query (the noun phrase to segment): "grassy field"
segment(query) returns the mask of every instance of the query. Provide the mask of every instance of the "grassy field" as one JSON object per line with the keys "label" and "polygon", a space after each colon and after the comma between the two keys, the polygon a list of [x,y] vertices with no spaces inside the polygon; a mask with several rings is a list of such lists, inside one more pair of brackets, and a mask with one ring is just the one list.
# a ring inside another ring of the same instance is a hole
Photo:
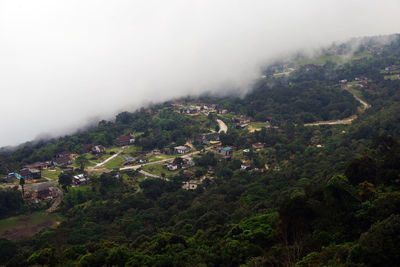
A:
{"label": "grassy field", "polygon": [[125,161],[124,159],[119,156],[116,157],[112,160],[108,162],[103,166],[108,169],[120,168]]}
{"label": "grassy field", "polygon": [[400,79],[400,75],[398,74],[394,74],[396,75],[385,75],[384,78],[386,80],[398,80]]}
{"label": "grassy field", "polygon": [[11,240],[15,240],[20,239],[34,235],[37,232],[46,227],[53,227],[59,224],[63,220],[62,216],[56,213],[47,214],[45,211],[39,211],[28,215],[21,215],[8,218],[0,220],[0,238],[5,238]]}
{"label": "grassy field", "polygon": [[148,158],[148,161],[151,162],[167,159],[174,159],[174,158],[179,156],[177,155],[170,155],[160,154],[158,155],[153,155]]}
{"label": "grassy field", "polygon": [[133,145],[129,145],[131,146],[126,147],[124,150],[123,154],[128,155],[130,155],[134,157],[139,155],[141,152],[141,148]]}
{"label": "grassy field", "polygon": [[45,177],[56,180],[61,173],[61,169],[59,168],[54,169],[56,170],[43,170],[42,172],[42,176]]}
{"label": "grassy field", "polygon": [[168,170],[162,167],[164,166],[159,164],[155,164],[153,165],[146,165],[142,167],[143,170],[152,174],[159,175],[160,175],[163,173],[165,173],[166,176],[171,176],[175,175],[179,173],[179,170],[171,171]]}
{"label": "grassy field", "polygon": [[324,64],[330,61],[334,63],[341,64],[346,63],[352,60],[358,60],[366,57],[370,57],[371,53],[367,51],[365,52],[359,53],[354,55],[350,57],[349,56],[333,55],[323,55],[315,58],[311,58],[298,61],[297,64],[301,65],[312,64]]}
{"label": "grassy field", "polygon": [[243,150],[241,149],[233,152],[233,157],[236,158],[242,158],[243,156]]}

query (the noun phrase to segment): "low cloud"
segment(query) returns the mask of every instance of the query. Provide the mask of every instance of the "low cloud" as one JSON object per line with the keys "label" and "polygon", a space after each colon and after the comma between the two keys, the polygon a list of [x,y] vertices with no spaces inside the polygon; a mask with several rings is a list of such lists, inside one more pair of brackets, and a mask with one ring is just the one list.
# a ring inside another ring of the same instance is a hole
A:
{"label": "low cloud", "polygon": [[2,128],[0,132],[0,146],[12,145],[32,139],[43,133],[58,135],[83,126],[93,117],[110,118],[121,110],[133,110],[148,102],[155,102],[186,95],[211,91],[223,94],[234,90],[244,92],[249,89],[252,81],[259,76],[260,67],[277,58],[299,50],[312,51],[332,42],[360,36],[389,34],[399,32],[400,18],[400,4],[398,0],[346,0],[322,0],[241,1],[237,0],[201,1],[119,0],[115,1],[93,0],[82,1],[20,0],[0,0],[0,88],[1,92],[0,121]]}

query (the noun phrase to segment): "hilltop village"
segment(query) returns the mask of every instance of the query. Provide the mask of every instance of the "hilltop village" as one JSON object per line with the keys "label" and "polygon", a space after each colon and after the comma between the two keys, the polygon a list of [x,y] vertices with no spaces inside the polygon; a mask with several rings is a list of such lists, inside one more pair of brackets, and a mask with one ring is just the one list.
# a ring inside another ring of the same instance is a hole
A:
{"label": "hilltop village", "polygon": [[[276,171],[280,170],[279,165],[270,154],[268,149],[263,142],[252,142],[249,137],[249,145],[242,147],[223,145],[220,139],[220,133],[226,134],[228,128],[241,130],[249,135],[264,128],[283,132],[276,126],[272,126],[272,116],[263,122],[255,122],[247,116],[230,113],[227,109],[219,109],[216,104],[206,104],[201,101],[185,103],[184,101],[175,101],[171,106],[171,111],[180,115],[189,117],[204,124],[201,134],[194,138],[185,138],[184,143],[178,144],[173,142],[159,149],[142,150],[138,141],[143,133],[134,132],[115,138],[112,145],[107,147],[99,144],[83,144],[80,149],[81,153],[65,151],[54,154],[53,158],[43,161],[27,164],[16,170],[7,174],[7,181],[15,184],[21,180],[25,183],[25,197],[30,199],[33,204],[43,200],[51,200],[59,195],[58,190],[54,190],[57,186],[60,175],[68,175],[71,180],[68,184],[74,187],[87,185],[90,181],[90,177],[112,172],[116,173],[116,177],[121,176],[129,180],[129,171],[135,171],[140,176],[134,179],[140,181],[148,177],[162,179],[167,179],[172,175],[183,174],[182,189],[193,190],[206,179],[213,179],[216,169],[211,167],[204,171],[203,167],[196,167],[196,162],[204,155],[211,155],[216,161],[219,157],[236,163],[242,170],[263,172],[272,169]],[[257,153],[262,161],[254,162],[253,158]]]}
{"label": "hilltop village", "polygon": [[88,128],[71,135],[24,144],[13,150],[2,150],[0,154],[0,265],[11,266],[317,266],[395,266],[399,262],[400,210],[400,108],[400,36],[395,36],[387,46],[372,38],[363,39],[357,51],[353,51],[351,45],[334,45],[315,58],[297,57],[280,61],[265,69],[246,95],[186,97],[148,106],[132,112],[121,112],[111,121],[103,120]]}

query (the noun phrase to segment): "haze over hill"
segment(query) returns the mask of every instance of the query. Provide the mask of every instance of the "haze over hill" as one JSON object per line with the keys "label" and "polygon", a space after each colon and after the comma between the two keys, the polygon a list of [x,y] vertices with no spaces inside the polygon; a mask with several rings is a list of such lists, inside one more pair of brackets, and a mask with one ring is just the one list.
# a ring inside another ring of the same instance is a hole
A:
{"label": "haze over hill", "polygon": [[0,146],[13,145],[31,139],[44,132],[56,135],[64,133],[85,125],[93,117],[109,118],[122,109],[134,109],[146,103],[160,101],[188,94],[197,94],[209,91],[223,94],[232,90],[244,92],[250,88],[251,83],[259,74],[260,66],[282,55],[286,55],[299,49],[311,51],[334,41],[358,36],[387,34],[399,32],[400,18],[400,4],[398,0],[364,1],[292,1],[286,0],[277,2],[249,1],[138,1],[52,1],[0,0],[0,88],[2,92]]}

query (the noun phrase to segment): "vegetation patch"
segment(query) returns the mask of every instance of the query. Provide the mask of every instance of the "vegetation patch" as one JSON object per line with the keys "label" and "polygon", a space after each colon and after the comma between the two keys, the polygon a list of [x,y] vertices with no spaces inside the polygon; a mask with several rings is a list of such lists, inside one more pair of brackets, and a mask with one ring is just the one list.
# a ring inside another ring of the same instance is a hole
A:
{"label": "vegetation patch", "polygon": [[58,225],[64,219],[61,215],[57,213],[51,213],[49,214],[43,211],[38,211],[28,215],[24,215],[16,216],[5,219],[0,220],[0,238],[4,238],[10,240],[16,240],[31,236],[38,232],[44,228],[49,227],[54,227]]}

